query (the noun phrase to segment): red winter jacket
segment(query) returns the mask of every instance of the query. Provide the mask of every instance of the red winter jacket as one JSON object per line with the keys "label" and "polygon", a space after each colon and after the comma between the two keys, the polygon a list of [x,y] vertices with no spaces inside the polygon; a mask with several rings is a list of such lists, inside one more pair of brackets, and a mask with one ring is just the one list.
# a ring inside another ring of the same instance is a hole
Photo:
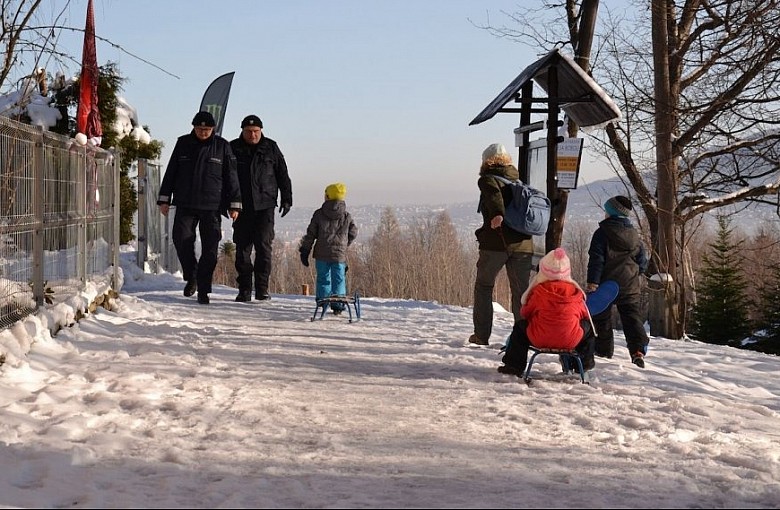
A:
{"label": "red winter jacket", "polygon": [[521,307],[520,313],[522,317],[528,321],[527,333],[530,343],[538,348],[574,349],[582,339],[583,331],[580,325],[580,320],[588,320],[588,314],[583,293],[576,285],[570,282],[558,280],[548,280],[537,285],[529,292],[527,303]]}

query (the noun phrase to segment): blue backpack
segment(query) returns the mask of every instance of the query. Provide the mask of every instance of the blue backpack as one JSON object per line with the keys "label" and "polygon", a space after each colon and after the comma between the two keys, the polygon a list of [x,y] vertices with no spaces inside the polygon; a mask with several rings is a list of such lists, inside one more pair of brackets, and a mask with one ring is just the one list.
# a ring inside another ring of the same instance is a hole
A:
{"label": "blue backpack", "polygon": [[534,236],[543,235],[547,232],[551,211],[551,201],[545,194],[519,180],[513,181],[497,175],[492,176],[502,182],[510,188],[512,197],[510,201],[505,204],[504,224],[519,233]]}

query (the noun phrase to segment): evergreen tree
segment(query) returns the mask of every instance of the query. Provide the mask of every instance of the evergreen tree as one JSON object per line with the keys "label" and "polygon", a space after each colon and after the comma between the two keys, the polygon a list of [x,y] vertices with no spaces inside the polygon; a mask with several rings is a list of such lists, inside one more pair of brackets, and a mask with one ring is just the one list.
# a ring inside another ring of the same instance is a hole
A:
{"label": "evergreen tree", "polygon": [[751,330],[748,318],[749,303],[746,294],[747,285],[741,266],[741,259],[738,252],[741,242],[732,241],[732,231],[728,219],[719,215],[716,241],[710,244],[711,251],[704,255],[700,278],[697,288],[697,301],[693,311],[692,336],[700,341],[722,345],[741,346],[740,342],[748,336]]}
{"label": "evergreen tree", "polygon": [[226,241],[222,243],[220,249],[221,255],[231,259],[235,263],[236,251],[236,245],[231,241]]}
{"label": "evergreen tree", "polygon": [[[99,101],[98,105],[100,113],[103,133],[101,147],[106,148],[114,147],[119,151],[120,165],[120,244],[126,244],[133,240],[133,216],[138,207],[136,187],[129,175],[130,168],[140,158],[153,160],[159,158],[163,147],[163,143],[155,139],[146,144],[130,136],[120,136],[115,127],[117,118],[118,96],[122,89],[122,84],[126,79],[121,76],[115,63],[109,62],[99,68],[98,93]],[[60,109],[62,117],[52,131],[71,137],[75,136],[77,127],[74,115],[78,107],[80,79],[71,85],[56,90],[54,96],[54,105]],[[144,126],[148,133],[148,128]]]}
{"label": "evergreen tree", "polygon": [[761,322],[758,329],[761,330],[761,335],[754,337],[756,342],[748,346],[752,349],[761,352],[780,355],[780,300],[777,299],[780,294],[780,262],[774,262],[769,265],[771,272],[771,277],[763,282],[760,287],[759,308],[762,312]]}

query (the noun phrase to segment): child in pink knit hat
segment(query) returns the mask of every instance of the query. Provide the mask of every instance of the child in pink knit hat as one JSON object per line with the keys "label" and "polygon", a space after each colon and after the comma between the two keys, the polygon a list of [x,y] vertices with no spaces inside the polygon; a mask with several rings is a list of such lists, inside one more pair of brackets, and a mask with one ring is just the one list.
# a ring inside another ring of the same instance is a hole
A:
{"label": "child in pink knit hat", "polygon": [[521,298],[520,320],[515,324],[504,356],[502,360],[504,364],[497,369],[502,373],[523,376],[526,367],[528,349],[531,345],[537,348],[575,349],[582,358],[584,370],[591,370],[595,367],[593,330],[585,300],[585,293],[571,277],[571,267],[569,258],[563,248],[556,248],[544,256],[539,263],[539,269]]}

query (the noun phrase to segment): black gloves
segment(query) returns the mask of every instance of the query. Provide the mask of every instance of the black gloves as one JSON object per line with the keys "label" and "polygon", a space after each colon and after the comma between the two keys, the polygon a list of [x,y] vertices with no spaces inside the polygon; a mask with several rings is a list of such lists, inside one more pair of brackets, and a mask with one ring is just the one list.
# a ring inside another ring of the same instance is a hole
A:
{"label": "black gloves", "polygon": [[286,216],[289,212],[291,208],[291,204],[284,202],[280,205],[281,217],[282,217]]}
{"label": "black gloves", "polygon": [[300,250],[300,258],[302,263],[305,267],[309,267],[309,260],[308,262],[309,255],[309,251]]}

